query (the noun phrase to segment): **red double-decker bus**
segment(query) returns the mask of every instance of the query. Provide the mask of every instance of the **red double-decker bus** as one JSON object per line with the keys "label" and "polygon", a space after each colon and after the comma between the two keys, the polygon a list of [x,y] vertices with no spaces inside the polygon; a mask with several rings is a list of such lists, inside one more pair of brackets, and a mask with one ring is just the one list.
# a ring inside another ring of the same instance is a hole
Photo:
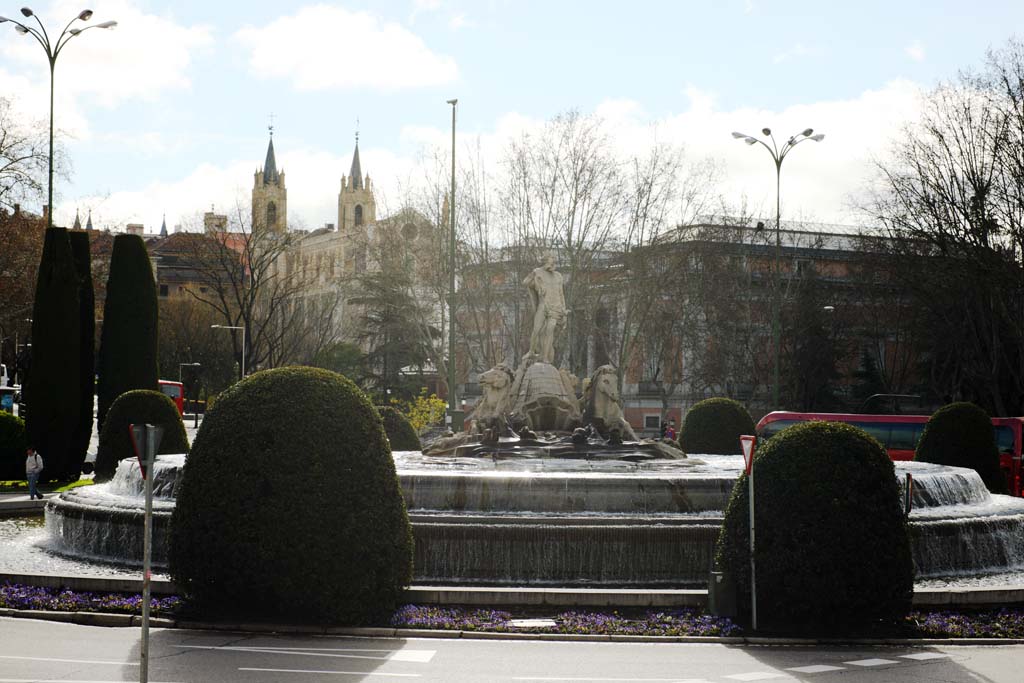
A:
{"label": "red double-decker bus", "polygon": [[183,383],[169,380],[159,380],[159,387],[160,391],[169,397],[175,404],[179,411],[179,414],[183,414],[184,404],[184,388]]}
{"label": "red double-decker bus", "polygon": [[[790,425],[811,421],[841,422],[851,424],[869,433],[883,445],[892,460],[913,460],[916,446],[930,416],[924,415],[877,415],[834,413],[808,413],[785,411],[775,411],[764,416],[757,424],[756,429],[759,438],[768,438]],[[1000,464],[1012,495],[1024,496],[1022,476],[1022,448],[1024,428],[1024,417],[992,418],[997,446],[1000,454]]]}

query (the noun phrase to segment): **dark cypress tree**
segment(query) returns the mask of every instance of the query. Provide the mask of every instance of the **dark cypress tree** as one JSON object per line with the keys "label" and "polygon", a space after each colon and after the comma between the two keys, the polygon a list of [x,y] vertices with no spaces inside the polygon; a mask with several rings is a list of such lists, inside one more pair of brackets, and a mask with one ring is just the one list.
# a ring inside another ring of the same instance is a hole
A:
{"label": "dark cypress tree", "polygon": [[79,279],[77,275],[67,230],[63,228],[51,228],[46,231],[38,275],[33,312],[32,335],[32,368],[25,391],[29,409],[26,424],[30,442],[41,454],[45,463],[44,479],[63,479],[69,477],[69,462],[79,421],[80,393]]}
{"label": "dark cypress tree", "polygon": [[145,244],[141,236],[124,234],[115,237],[111,258],[98,361],[98,403],[97,424],[101,432],[106,414],[115,399],[126,391],[137,389],[158,390],[157,348],[158,312],[156,289],[152,269]]}
{"label": "dark cypress tree", "polygon": [[72,253],[79,281],[80,343],[79,367],[80,389],[79,420],[68,463],[68,476],[79,473],[86,456],[93,429],[93,399],[95,391],[95,298],[91,270],[90,240],[88,232],[72,231],[69,236]]}

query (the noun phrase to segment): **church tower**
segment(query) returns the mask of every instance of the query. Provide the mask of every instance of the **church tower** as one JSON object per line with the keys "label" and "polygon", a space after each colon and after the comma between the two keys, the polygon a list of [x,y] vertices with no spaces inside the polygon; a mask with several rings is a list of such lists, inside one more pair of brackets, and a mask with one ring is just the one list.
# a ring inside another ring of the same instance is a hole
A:
{"label": "church tower", "polygon": [[263,169],[255,171],[252,195],[252,217],[254,229],[268,229],[277,233],[285,233],[287,229],[287,195],[284,170],[278,172],[273,143],[273,129],[271,125],[269,142]]}
{"label": "church tower", "polygon": [[357,132],[356,143],[350,173],[347,177],[343,175],[341,179],[341,187],[338,198],[338,230],[343,235],[351,235],[357,228],[361,233],[366,233],[366,226],[376,223],[376,208],[369,175],[363,176],[360,163]]}

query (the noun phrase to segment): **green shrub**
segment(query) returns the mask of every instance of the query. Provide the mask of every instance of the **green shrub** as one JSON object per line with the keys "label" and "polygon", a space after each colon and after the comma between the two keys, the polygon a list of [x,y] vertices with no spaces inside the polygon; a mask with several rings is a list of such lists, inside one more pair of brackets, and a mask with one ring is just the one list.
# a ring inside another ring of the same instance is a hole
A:
{"label": "green shrub", "polygon": [[79,427],[80,397],[80,330],[79,285],[67,230],[63,228],[48,228],[45,233],[32,316],[32,363],[24,389],[24,397],[28,407],[26,425],[30,441],[44,459],[45,467],[40,481],[76,479],[80,476],[80,465],[72,457],[76,433]]}
{"label": "green shrub", "polygon": [[158,318],[157,296],[151,263],[143,239],[138,235],[123,234],[115,237],[111,256],[97,369],[97,423],[101,433],[107,413],[113,403],[122,393],[135,389],[158,390],[157,352]]}
{"label": "green shrub", "polygon": [[79,349],[79,418],[72,442],[67,465],[69,475],[80,473],[91,441],[94,417],[95,375],[95,298],[91,270],[90,233],[81,231],[70,231],[68,235],[79,284],[79,320],[80,324]]}
{"label": "green shrub", "polygon": [[377,409],[381,416],[385,431],[393,451],[417,451],[422,450],[422,445],[416,433],[408,419],[398,410],[391,406],[378,406]]}
{"label": "green shrub", "polygon": [[181,475],[170,531],[169,561],[171,576],[200,610],[333,623],[364,623],[390,613],[399,602],[412,574],[412,534],[401,491],[380,416],[366,397],[349,379],[324,369],[292,367],[255,373],[222,392],[205,417]]}
{"label": "green shrub", "polygon": [[927,422],[915,452],[915,460],[925,462],[974,469],[979,475],[991,493],[1008,494],[1007,482],[999,467],[999,455],[991,419],[983,409],[971,403],[962,402],[946,405],[935,412]]}
{"label": "green shrub", "polygon": [[742,452],[739,439],[740,435],[755,433],[755,424],[746,408],[737,401],[726,398],[712,398],[698,402],[687,413],[679,433],[679,442],[684,452],[695,454],[738,454]]}
{"label": "green shrub", "polygon": [[5,411],[0,411],[0,480],[20,480],[25,479],[25,464],[28,441],[24,421],[19,417]]}
{"label": "green shrub", "polygon": [[122,393],[112,405],[100,434],[95,470],[95,480],[100,481],[109,480],[114,474],[120,460],[136,457],[129,434],[129,424],[152,424],[165,427],[157,453],[162,454],[187,453],[189,448],[186,432],[176,405],[171,399],[159,391],[134,390]]}
{"label": "green shrub", "polygon": [[[836,631],[902,616],[909,609],[913,588],[913,567],[908,530],[893,465],[880,443],[858,428],[843,424],[814,422],[788,427],[758,448],[754,464],[756,515],[756,579],[759,625],[785,629],[829,629]],[[735,485],[727,507],[716,555],[717,564],[735,578],[743,611],[749,613],[750,588],[748,477],[743,474]]]}

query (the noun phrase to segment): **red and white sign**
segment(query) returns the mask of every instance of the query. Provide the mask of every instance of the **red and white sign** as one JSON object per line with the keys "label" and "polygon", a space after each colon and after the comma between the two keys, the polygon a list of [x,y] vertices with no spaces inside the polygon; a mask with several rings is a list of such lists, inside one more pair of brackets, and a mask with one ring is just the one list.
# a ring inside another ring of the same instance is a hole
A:
{"label": "red and white sign", "polygon": [[749,475],[751,471],[754,451],[755,451],[756,441],[757,436],[747,435],[740,435],[740,439],[745,465],[745,472]]}

